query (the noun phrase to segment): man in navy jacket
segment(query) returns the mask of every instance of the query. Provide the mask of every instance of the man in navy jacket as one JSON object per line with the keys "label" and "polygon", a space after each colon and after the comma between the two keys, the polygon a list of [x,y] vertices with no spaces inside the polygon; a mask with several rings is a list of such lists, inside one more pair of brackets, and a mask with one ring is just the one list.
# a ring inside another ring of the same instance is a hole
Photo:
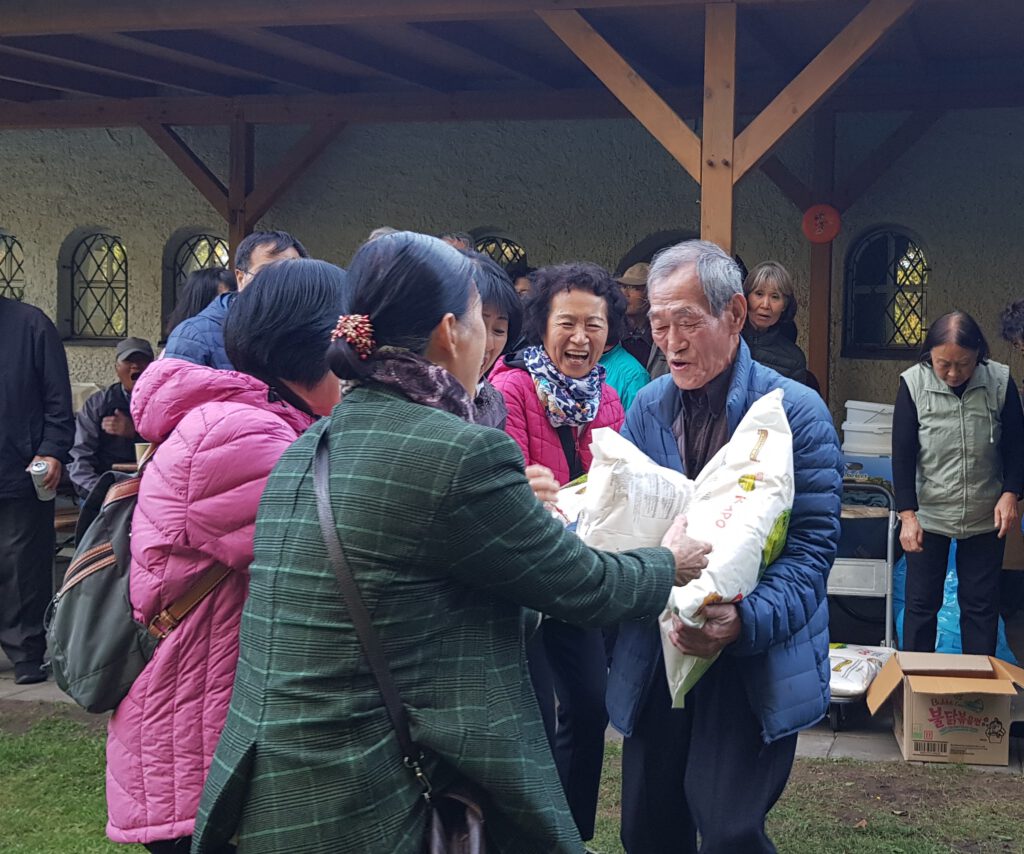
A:
{"label": "man in navy jacket", "polygon": [[[185,320],[172,330],[168,338],[164,356],[224,370],[232,370],[233,366],[227,356],[224,343],[224,324],[236,293],[230,292],[219,295],[199,314]],[[303,244],[285,231],[253,232],[239,243],[235,257],[235,274],[239,292],[249,285],[258,271],[273,262],[309,257]]]}
{"label": "man in navy jacket", "polygon": [[14,664],[17,684],[29,684],[46,679],[42,666],[46,643],[42,620],[50,595],[55,542],[54,525],[54,501],[39,501],[27,468],[35,461],[48,464],[45,486],[56,489],[73,439],[74,425],[67,360],[59,334],[50,319],[36,307],[0,297],[0,646]]}
{"label": "man in navy jacket", "polygon": [[691,240],[665,250],[654,261],[647,281],[653,339],[666,356],[670,372],[642,389],[629,410],[622,433],[659,464],[695,476],[729,438],[752,403],[775,388],[784,389],[783,405],[792,430],[796,493],[786,545],[750,596],[738,603],[707,606],[705,627],[697,630],[678,624],[671,640],[682,652],[707,657],[723,653],[687,696],[685,709],[672,709],[656,620],[639,621],[621,625],[609,675],[607,702],[611,722],[625,737],[623,752],[622,841],[628,854],[678,854],[696,852],[699,830],[702,854],[775,852],[764,830],[765,817],[787,784],[799,730],[815,723],[825,714],[829,700],[827,580],[838,542],[842,459],[828,408],[814,392],[753,361],[740,335],[747,314],[740,269],[716,244]]}

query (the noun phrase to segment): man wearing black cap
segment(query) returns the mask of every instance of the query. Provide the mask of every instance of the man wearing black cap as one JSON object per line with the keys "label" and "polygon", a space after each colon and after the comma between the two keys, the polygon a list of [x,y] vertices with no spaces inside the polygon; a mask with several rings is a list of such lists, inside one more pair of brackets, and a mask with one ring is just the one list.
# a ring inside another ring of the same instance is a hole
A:
{"label": "man wearing black cap", "polygon": [[115,369],[118,381],[107,388],[90,396],[76,417],[75,443],[72,449],[69,476],[78,494],[85,498],[105,471],[109,471],[115,463],[130,463],[136,461],[134,443],[139,440],[130,413],[130,395],[138,378],[154,359],[154,353],[149,341],[131,336],[120,342],[116,348]]}

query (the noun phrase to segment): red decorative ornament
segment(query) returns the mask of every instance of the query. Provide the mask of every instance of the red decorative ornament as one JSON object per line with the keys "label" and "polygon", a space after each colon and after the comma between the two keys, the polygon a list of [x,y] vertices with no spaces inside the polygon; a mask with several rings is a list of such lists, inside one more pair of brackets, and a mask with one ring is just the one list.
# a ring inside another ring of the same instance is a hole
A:
{"label": "red decorative ornament", "polygon": [[367,360],[372,353],[376,345],[373,335],[373,327],[368,315],[341,315],[331,336],[331,340],[343,339],[350,344],[362,360]]}
{"label": "red decorative ornament", "polygon": [[823,244],[831,242],[838,236],[841,226],[841,214],[835,207],[825,204],[818,204],[811,207],[804,213],[802,221],[802,229],[805,236],[812,244]]}

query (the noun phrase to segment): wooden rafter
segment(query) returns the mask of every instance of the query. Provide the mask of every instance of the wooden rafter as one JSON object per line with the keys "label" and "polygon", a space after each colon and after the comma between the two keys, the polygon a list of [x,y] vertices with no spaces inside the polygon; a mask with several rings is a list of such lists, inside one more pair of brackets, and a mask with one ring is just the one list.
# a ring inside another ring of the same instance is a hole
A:
{"label": "wooden rafter", "polygon": [[222,182],[202,160],[170,126],[152,122],[143,122],[141,127],[153,141],[168,157],[225,220],[229,220],[228,191]]}
{"label": "wooden rafter", "polygon": [[[260,27],[347,24],[402,21],[407,22],[438,20],[477,20],[515,15],[528,16],[535,10],[546,11],[572,9],[629,8],[635,4],[630,0],[463,0],[386,0],[374,3],[363,0],[308,0],[286,3],[275,0],[220,0],[215,5],[203,0],[108,0],[99,5],[93,0],[36,0],[31,4],[23,3],[17,13],[7,12],[0,21],[0,35],[29,35],[140,31],[144,30],[217,29],[228,27]],[[643,6],[703,6],[706,0],[643,0]],[[807,4],[814,0],[798,0]]]}
{"label": "wooden rafter", "polygon": [[241,28],[224,31],[223,35],[230,40],[267,53],[296,61],[310,68],[336,75],[352,78],[372,75],[375,71],[335,53],[297,39],[288,34],[288,30],[279,31],[255,28]]}
{"label": "wooden rafter", "polygon": [[286,33],[300,44],[307,44],[337,54],[374,72],[415,86],[441,91],[457,88],[457,79],[449,72],[443,71],[431,65],[387,49],[379,43],[357,32],[323,27],[289,27]]}
{"label": "wooden rafter", "polygon": [[258,91],[237,79],[212,72],[198,73],[195,69],[113,45],[100,46],[94,41],[73,36],[27,37],[0,42],[0,49],[7,47],[61,60],[87,69],[115,74],[141,82],[176,88],[204,95],[221,95],[242,94]]}
{"label": "wooden rafter", "polygon": [[701,181],[701,141],[694,132],[665,101],[577,11],[564,11],[552,12],[538,11],[538,15],[553,32],[567,45],[695,180]]}
{"label": "wooden rafter", "polygon": [[127,35],[119,33],[91,33],[85,41],[101,46],[97,49],[101,51],[109,47],[124,49],[132,53],[169,62],[177,66],[193,69],[225,78],[239,80],[239,90],[249,89],[264,92],[268,84],[265,77],[224,64],[209,56],[201,56],[174,50]]}
{"label": "wooden rafter", "polygon": [[703,135],[701,153],[701,238],[716,243],[729,252],[733,250],[733,204],[734,198],[733,157],[735,115],[736,67],[736,7],[734,3],[708,4],[705,16],[705,49]]}
{"label": "wooden rafter", "polygon": [[119,98],[147,97],[156,95],[159,89],[149,84],[68,66],[62,63],[37,57],[27,52],[3,46],[0,50],[0,78],[30,85],[38,85],[74,94]]}
{"label": "wooden rafter", "polygon": [[800,72],[744,130],[736,139],[734,177],[737,181],[761,162],[798,122],[818,105],[862,62],[881,40],[913,7],[917,0],[872,0],[869,4]]}
{"label": "wooden rafter", "polygon": [[221,63],[265,78],[282,84],[312,91],[329,92],[345,92],[354,90],[352,78],[311,68],[294,59],[300,52],[293,52],[292,58],[287,58],[278,53],[271,53],[248,46],[238,45],[224,39],[221,35],[205,32],[168,31],[155,33],[139,33],[135,35],[136,39],[176,51],[180,54],[191,54],[201,56],[216,56]]}
{"label": "wooden rafter", "polygon": [[249,231],[258,221],[294,182],[320,155],[337,137],[347,124],[339,119],[321,121],[312,126],[265,176],[261,177],[246,199],[245,214]]}
{"label": "wooden rafter", "polygon": [[852,169],[848,177],[835,192],[835,206],[842,211],[848,208],[931,128],[944,113],[940,110],[920,110],[912,113],[887,138]]}
{"label": "wooden rafter", "polygon": [[580,82],[562,68],[536,54],[526,56],[522,50],[509,42],[483,29],[478,23],[453,21],[449,22],[430,22],[413,25],[418,29],[438,39],[471,52],[501,66],[516,76],[532,80],[549,89],[567,89]]}
{"label": "wooden rafter", "polygon": [[0,100],[24,103],[29,102],[51,100],[59,97],[60,93],[55,90],[8,80],[0,81]]}

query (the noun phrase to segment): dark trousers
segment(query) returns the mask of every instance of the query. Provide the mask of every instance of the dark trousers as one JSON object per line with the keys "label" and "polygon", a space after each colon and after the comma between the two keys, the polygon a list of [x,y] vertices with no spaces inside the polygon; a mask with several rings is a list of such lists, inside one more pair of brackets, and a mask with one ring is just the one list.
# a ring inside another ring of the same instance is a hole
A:
{"label": "dark trousers", "polygon": [[604,750],[604,739],[608,721],[604,699],[607,680],[607,669],[603,635],[600,629],[585,629],[547,618],[527,647],[531,676],[561,782],[573,817],[582,838],[588,840],[593,838]]}
{"label": "dark trousers", "polygon": [[15,499],[0,499],[0,647],[13,663],[42,663],[46,646],[43,619],[52,591],[52,573],[55,545],[54,518],[54,501],[40,502],[34,496]]}
{"label": "dark trousers", "polygon": [[731,657],[722,655],[687,696],[685,709],[672,709],[663,663],[659,663],[653,685],[631,736],[623,742],[621,841],[628,854],[751,854],[777,851],[764,830],[766,815],[783,792],[793,764],[798,736],[794,734],[765,746],[760,734],[761,725],[751,710],[739,669]]}
{"label": "dark trousers", "polygon": [[[957,541],[956,562],[962,650],[965,654],[995,655],[999,610],[999,593],[1005,540],[990,532]],[[903,650],[935,652],[938,614],[941,609],[949,556],[950,538],[926,531],[923,535],[923,552],[907,553],[906,598],[903,631]]]}

